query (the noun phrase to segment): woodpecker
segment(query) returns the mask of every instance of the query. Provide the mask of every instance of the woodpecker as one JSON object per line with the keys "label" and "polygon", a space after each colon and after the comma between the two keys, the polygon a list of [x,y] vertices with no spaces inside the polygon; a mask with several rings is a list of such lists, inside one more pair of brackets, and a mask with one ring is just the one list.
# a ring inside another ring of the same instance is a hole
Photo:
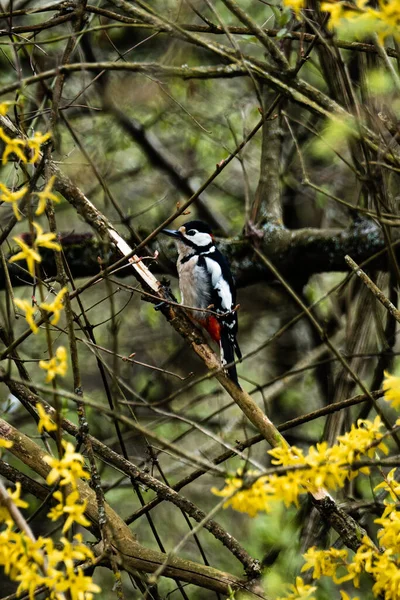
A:
{"label": "woodpecker", "polygon": [[[162,229],[162,233],[174,238],[176,243],[178,254],[177,266],[182,304],[199,309],[209,309],[208,311],[190,310],[192,318],[201,324],[207,331],[213,340],[219,344],[221,361],[222,366],[232,363],[235,358],[235,353],[240,360],[242,355],[236,339],[238,328],[237,313],[234,309],[236,305],[236,290],[228,261],[216,247],[213,235],[208,225],[202,221],[194,220],[186,223],[177,230]],[[240,389],[235,364],[227,367],[228,376]]]}

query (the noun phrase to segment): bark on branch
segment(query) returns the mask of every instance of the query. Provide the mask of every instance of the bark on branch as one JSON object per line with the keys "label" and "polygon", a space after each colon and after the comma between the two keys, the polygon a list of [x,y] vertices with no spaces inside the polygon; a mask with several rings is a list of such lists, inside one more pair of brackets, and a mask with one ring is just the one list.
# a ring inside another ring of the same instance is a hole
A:
{"label": "bark on branch", "polygon": [[[137,570],[150,573],[154,573],[167,560],[167,555],[147,548],[138,543],[130,529],[121,518],[106,502],[105,509],[109,526],[112,533],[112,547],[118,564],[133,575],[137,575]],[[235,589],[247,589],[246,582],[228,573],[178,557],[170,556],[163,574],[168,577],[177,578],[189,583],[224,594],[228,594],[229,586]],[[46,455],[36,443],[2,419],[0,419],[0,437],[13,442],[13,446],[10,450],[11,453],[41,477],[46,478],[50,470],[49,465],[43,460]],[[94,526],[98,527],[99,516],[98,511],[98,505],[94,491],[84,481],[78,480],[77,485],[81,500],[87,500],[87,509],[84,513]],[[102,555],[102,545],[101,543],[94,549],[98,555]],[[251,598],[266,598],[262,595],[249,593]]]}
{"label": "bark on branch", "polygon": [[[361,263],[374,255],[380,253],[370,264],[382,270],[387,270],[386,244],[380,229],[374,222],[366,220],[359,222],[346,230],[322,229],[307,228],[292,231],[280,226],[270,224],[264,227],[259,249],[269,257],[291,283],[306,283],[311,276],[317,273],[350,270],[344,258],[349,253],[357,263]],[[93,233],[60,235],[60,240],[73,277],[77,279],[90,277],[101,272],[101,262],[104,257],[104,245]],[[270,283],[273,279],[271,273],[260,263],[254,260],[254,255],[250,241],[243,236],[219,241],[220,248],[230,260],[238,288],[261,282]],[[153,243],[153,249],[162,250],[163,262],[148,262],[152,272],[159,274],[171,274],[175,268],[176,255],[174,245],[162,240]],[[14,287],[26,285],[30,278],[15,263],[8,265],[11,281]],[[56,273],[53,253],[43,251],[42,269],[47,277],[54,277]],[[107,255],[107,262],[111,264],[120,257],[111,247]],[[0,289],[4,289],[5,282],[3,267],[0,263]],[[116,273],[120,277],[131,275],[131,270],[127,268]],[[393,249],[400,260],[400,245],[396,244]]]}

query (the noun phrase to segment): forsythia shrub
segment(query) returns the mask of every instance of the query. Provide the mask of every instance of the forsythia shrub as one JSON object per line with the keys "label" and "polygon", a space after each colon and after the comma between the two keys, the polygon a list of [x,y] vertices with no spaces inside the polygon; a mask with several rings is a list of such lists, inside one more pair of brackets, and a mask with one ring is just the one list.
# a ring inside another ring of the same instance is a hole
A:
{"label": "forsythia shrub", "polygon": [[[0,504],[0,565],[11,580],[19,583],[17,595],[28,592],[30,600],[33,600],[39,588],[44,588],[51,600],[92,600],[93,594],[101,591],[89,576],[85,576],[83,566],[76,563],[93,563],[95,557],[92,551],[83,541],[80,533],[69,539],[63,536],[56,542],[46,537],[35,538],[26,531],[17,528],[7,506]],[[84,515],[87,506],[86,501],[81,501],[78,486],[79,479],[89,479],[90,475],[84,468],[84,460],[81,454],[76,453],[72,444],[62,440],[63,453],[58,459],[47,455],[46,462],[52,467],[47,477],[47,483],[58,488],[52,495],[57,504],[49,510],[48,517],[53,521],[64,519],[62,533],[69,532],[73,524],[89,526],[90,522]],[[56,242],[54,233],[45,233],[38,223],[32,221],[32,229],[35,235],[30,245],[20,237],[13,238],[19,248],[19,252],[10,258],[10,262],[25,261],[30,275],[35,278],[37,265],[41,262],[40,249],[44,247],[57,252],[61,251],[61,246]],[[3,166],[11,155],[23,163],[35,163],[39,158],[41,145],[51,137],[49,133],[43,134],[36,132],[33,137],[25,139],[10,138],[0,126],[0,139],[6,144],[1,159]],[[49,324],[57,325],[63,307],[63,299],[68,289],[63,287],[52,302],[42,302],[37,309],[32,301],[15,299],[15,305],[22,311],[29,326],[35,335],[39,330],[34,317],[38,309],[52,316]],[[46,382],[50,382],[57,376],[65,376],[67,371],[67,350],[61,345],[47,361],[40,361],[39,366],[46,371]],[[27,185],[13,191],[0,181],[0,201],[11,203],[17,220],[22,220],[17,203],[28,193]],[[35,193],[39,201],[35,215],[39,216],[45,211],[46,200],[59,201],[52,191],[54,180],[52,176],[41,192]],[[40,403],[35,406],[39,415],[38,432],[53,431],[58,429]],[[21,484],[17,482],[15,491],[7,490],[10,502],[19,509],[27,508],[29,504],[20,498]],[[4,116],[12,102],[0,103],[0,115]],[[12,448],[12,442],[0,438],[0,448]]]}
{"label": "forsythia shrub", "polygon": [[[91,600],[94,593],[100,592],[100,588],[92,582],[92,578],[85,575],[81,566],[75,566],[75,562],[95,561],[93,553],[83,542],[80,534],[73,536],[72,542],[62,536],[57,544],[51,538],[41,537],[34,541],[23,531],[16,530],[14,521],[5,506],[0,506],[0,524],[4,525],[0,533],[0,564],[4,569],[5,574],[13,581],[20,582],[16,593],[29,592],[30,600],[34,600],[36,590],[43,586],[47,589],[51,600],[62,600],[66,591],[72,600]],[[86,502],[80,502],[77,486],[78,479],[90,477],[83,467],[84,458],[74,451],[72,444],[63,441],[64,455],[60,460],[47,456],[47,462],[52,468],[47,478],[48,485],[58,482],[60,486],[68,486],[64,494],[59,490],[54,492],[53,496],[58,504],[49,511],[48,516],[53,522],[67,515],[62,531],[64,534],[75,523],[87,526],[91,524],[84,516]],[[38,426],[39,431],[56,429],[51,421],[41,405],[37,405],[40,418]],[[27,508],[28,504],[20,498],[21,487],[17,482],[15,491],[8,490],[9,497],[17,508]],[[0,439],[0,447],[10,448],[13,443]]]}
{"label": "forsythia shrub", "polygon": [[[396,40],[400,39],[400,0],[378,0],[375,4],[367,2],[369,0],[355,0],[354,2],[340,1],[329,1],[321,2],[321,11],[329,13],[330,16],[328,25],[330,29],[337,29],[339,32],[347,37],[362,39],[373,34],[377,34],[379,43],[383,44],[387,37],[393,36]],[[305,0],[283,0],[284,6],[292,9],[298,19],[301,19],[301,10],[305,8]]]}
{"label": "forsythia shrub", "polygon": [[[298,505],[300,495],[317,492],[321,487],[331,491],[343,487],[345,483],[360,474],[369,474],[370,467],[357,467],[357,461],[364,457],[380,457],[379,452],[387,454],[388,450],[383,438],[381,418],[377,416],[374,421],[360,420],[352,426],[350,432],[338,437],[337,443],[329,448],[326,442],[310,447],[306,454],[300,448],[284,446],[268,451],[273,458],[272,463],[280,468],[285,467],[283,474],[272,473],[264,475],[248,471],[245,476],[240,472],[226,480],[226,486],[221,490],[212,489],[215,494],[227,498],[225,505],[254,517],[259,511],[270,511],[272,503],[282,501],[287,506]],[[302,571],[312,570],[313,579],[328,576],[338,585],[351,580],[355,588],[359,587],[361,573],[372,575],[372,592],[374,597],[386,600],[400,600],[400,513],[398,506],[400,495],[400,484],[396,479],[396,468],[384,476],[384,481],[376,486],[375,490],[385,490],[388,495],[384,502],[385,506],[382,516],[374,521],[380,528],[377,535],[380,547],[375,546],[367,537],[363,538],[359,547],[355,553],[348,550],[331,548],[322,551],[313,546],[304,554],[305,562]],[[297,577],[287,596],[278,600],[315,600],[316,586],[306,585],[301,577]],[[400,378],[385,373],[385,400],[395,408],[400,407]],[[340,590],[342,600],[351,600],[347,593]],[[400,426],[400,418],[395,425]]]}

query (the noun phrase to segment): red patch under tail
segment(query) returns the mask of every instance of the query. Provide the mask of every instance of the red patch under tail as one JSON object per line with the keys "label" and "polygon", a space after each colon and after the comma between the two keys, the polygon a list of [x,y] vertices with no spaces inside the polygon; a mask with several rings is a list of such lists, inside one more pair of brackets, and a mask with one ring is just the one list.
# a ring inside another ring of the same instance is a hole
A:
{"label": "red patch under tail", "polygon": [[215,316],[211,316],[203,320],[201,320],[201,324],[207,331],[213,340],[217,343],[219,343],[221,338],[221,325]]}

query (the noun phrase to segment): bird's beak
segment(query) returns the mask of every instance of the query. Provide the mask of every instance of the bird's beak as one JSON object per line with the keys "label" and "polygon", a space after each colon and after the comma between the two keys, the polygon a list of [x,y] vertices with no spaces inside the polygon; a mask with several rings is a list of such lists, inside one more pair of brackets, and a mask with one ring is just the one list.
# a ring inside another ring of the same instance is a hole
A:
{"label": "bird's beak", "polygon": [[164,234],[174,238],[182,239],[182,235],[180,231],[178,230],[161,229],[161,233],[165,233]]}

